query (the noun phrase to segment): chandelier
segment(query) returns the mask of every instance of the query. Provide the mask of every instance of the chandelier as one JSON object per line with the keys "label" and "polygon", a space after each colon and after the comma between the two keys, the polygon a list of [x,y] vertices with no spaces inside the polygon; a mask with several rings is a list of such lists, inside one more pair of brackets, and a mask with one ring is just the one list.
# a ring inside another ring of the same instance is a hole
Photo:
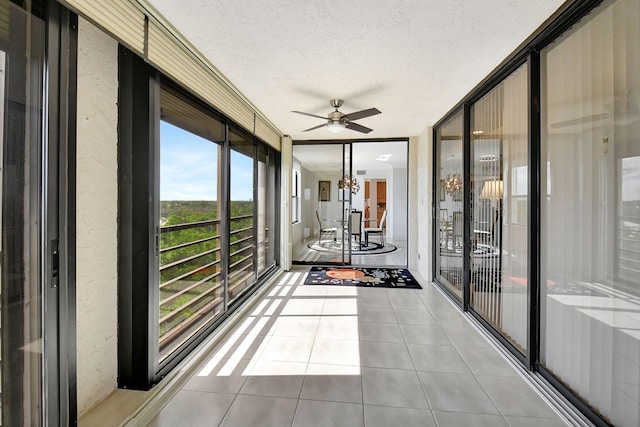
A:
{"label": "chandelier", "polygon": [[342,179],[338,181],[338,188],[342,189],[343,190],[350,190],[352,194],[357,194],[360,188],[360,186],[356,178],[352,176],[345,175]]}
{"label": "chandelier", "polygon": [[444,184],[446,192],[451,195],[457,191],[462,189],[462,181],[461,176],[458,172],[453,174],[449,174],[446,176]]}

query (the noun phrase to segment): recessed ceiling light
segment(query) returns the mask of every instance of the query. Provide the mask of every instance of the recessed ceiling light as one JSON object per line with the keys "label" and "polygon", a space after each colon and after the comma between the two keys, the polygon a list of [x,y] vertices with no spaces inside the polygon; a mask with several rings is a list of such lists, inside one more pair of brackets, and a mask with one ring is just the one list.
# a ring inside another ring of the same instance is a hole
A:
{"label": "recessed ceiling light", "polygon": [[376,157],[376,160],[381,161],[388,161],[392,156],[392,154],[384,154]]}
{"label": "recessed ceiling light", "polygon": [[485,132],[481,130],[476,130],[471,133],[474,135],[481,135]]}

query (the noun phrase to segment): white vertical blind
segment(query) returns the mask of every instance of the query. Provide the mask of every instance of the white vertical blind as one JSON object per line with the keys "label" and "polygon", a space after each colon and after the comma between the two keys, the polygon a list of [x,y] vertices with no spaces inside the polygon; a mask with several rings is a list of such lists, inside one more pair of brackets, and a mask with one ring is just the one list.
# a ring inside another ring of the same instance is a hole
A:
{"label": "white vertical blind", "polygon": [[543,78],[543,136],[542,140],[543,180],[541,247],[541,299],[542,307],[541,362],[583,399],[616,426],[640,426],[640,269],[640,243],[640,120],[639,116],[640,96],[640,0],[609,0],[542,52]]}
{"label": "white vertical blind", "polygon": [[528,103],[527,64],[518,69],[472,106],[472,179],[473,183],[471,224],[472,238],[471,306],[522,352],[526,352],[527,330],[527,228],[527,212],[528,200],[527,187]]}
{"label": "white vertical blind", "polygon": [[[439,280],[461,299],[463,295],[463,195],[466,190],[462,184],[463,172],[463,117],[461,111],[440,127],[437,132],[439,180],[437,203],[438,203],[439,249],[436,266],[436,273]],[[459,183],[459,189],[454,191],[456,183]]]}
{"label": "white vertical blind", "polygon": [[528,183],[528,71],[526,63],[504,81],[503,136],[503,199],[501,271],[501,282],[502,304],[501,308],[502,332],[521,350],[527,350],[527,296],[529,285],[527,280],[528,260],[528,208],[529,202]]}

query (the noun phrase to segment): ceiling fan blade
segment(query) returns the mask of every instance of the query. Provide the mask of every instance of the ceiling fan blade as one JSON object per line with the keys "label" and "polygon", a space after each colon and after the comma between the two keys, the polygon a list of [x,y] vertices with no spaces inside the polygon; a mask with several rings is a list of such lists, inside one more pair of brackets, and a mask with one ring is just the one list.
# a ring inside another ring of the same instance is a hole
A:
{"label": "ceiling fan blade", "polygon": [[326,125],[326,123],[323,123],[323,124],[316,126],[302,131],[305,132],[321,128],[321,127],[325,127]]}
{"label": "ceiling fan blade", "polygon": [[320,116],[309,113],[298,111],[292,111],[292,112],[309,116],[322,119],[325,120],[327,120],[327,117]]}
{"label": "ceiling fan blade", "polygon": [[353,122],[347,122],[346,124],[346,128],[349,129],[363,133],[368,133],[372,131],[372,129],[366,127]]}
{"label": "ceiling fan blade", "polygon": [[344,115],[343,118],[345,118],[351,121],[360,119],[382,113],[376,108],[370,108],[368,109],[359,111]]}
{"label": "ceiling fan blade", "polygon": [[549,126],[552,128],[558,128],[580,124],[583,124],[604,119],[608,118],[608,113],[603,113],[601,114],[597,114],[569,120],[560,122],[554,123]]}

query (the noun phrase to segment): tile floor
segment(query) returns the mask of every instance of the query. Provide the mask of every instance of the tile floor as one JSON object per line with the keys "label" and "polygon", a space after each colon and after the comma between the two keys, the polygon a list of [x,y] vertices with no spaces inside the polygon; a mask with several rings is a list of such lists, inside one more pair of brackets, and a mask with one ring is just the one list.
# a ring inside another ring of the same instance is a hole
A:
{"label": "tile floor", "polygon": [[566,426],[564,422],[529,386],[433,285],[424,283],[421,290],[302,285],[307,269],[298,269],[284,275],[217,349],[152,422],[151,426],[350,426],[492,426]]}
{"label": "tile floor", "polygon": [[[397,248],[395,251],[383,254],[373,255],[352,255],[352,265],[369,266],[407,266],[407,241],[395,238],[388,241]],[[319,252],[308,248],[307,243],[316,241],[318,237],[311,237],[301,244],[294,245],[294,250],[293,259],[300,262],[325,263],[339,262],[343,259],[341,255]]]}

